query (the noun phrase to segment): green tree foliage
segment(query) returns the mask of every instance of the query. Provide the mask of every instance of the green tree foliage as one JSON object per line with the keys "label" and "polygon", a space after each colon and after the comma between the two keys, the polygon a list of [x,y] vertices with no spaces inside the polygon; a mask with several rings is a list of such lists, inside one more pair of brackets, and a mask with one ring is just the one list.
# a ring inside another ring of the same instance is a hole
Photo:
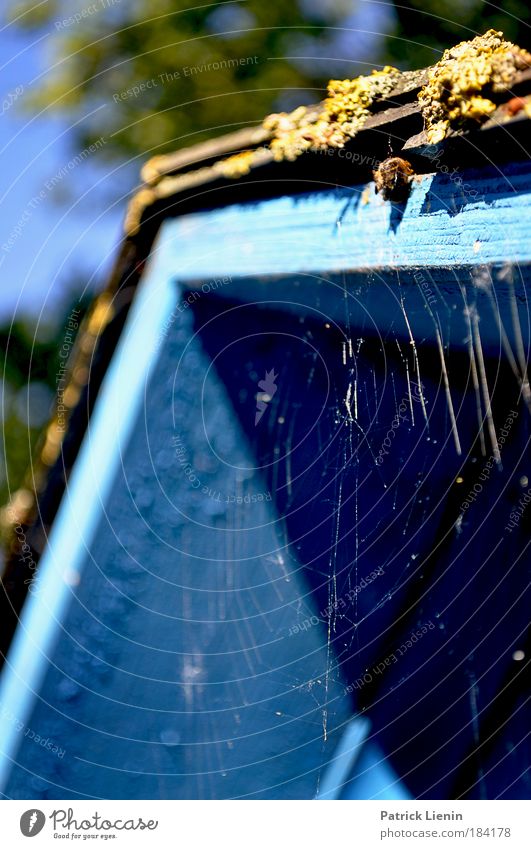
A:
{"label": "green tree foliage", "polygon": [[33,103],[74,115],[99,110],[81,123],[83,146],[103,135],[113,140],[106,150],[131,154],[166,151],[261,120],[278,99],[278,92],[316,89],[309,97],[318,100],[322,92],[322,73],[303,71],[285,57],[296,32],[319,33],[323,25],[304,16],[297,2],[252,0],[242,3],[193,3],[180,0],[91,0],[78,0],[65,4],[53,0],[37,5],[25,1],[14,8],[20,25],[43,28],[52,35],[52,45],[58,59]]}
{"label": "green tree foliage", "polygon": [[[188,0],[26,0],[14,3],[11,17],[18,25],[49,33],[54,61],[42,87],[33,99],[33,104],[82,119],[76,129],[81,147],[106,137],[105,154],[145,155],[175,149],[262,119],[271,110],[320,99],[328,79],[343,69],[350,55],[376,64],[389,61],[403,68],[421,67],[436,61],[442,49],[492,27],[502,29],[508,37],[529,47],[526,4],[517,0],[508,0],[500,6],[477,0],[411,0],[389,5],[352,0],[245,0],[204,2]],[[359,56],[370,32],[386,34],[388,41],[375,39],[370,56]],[[328,49],[328,64],[311,49],[320,42]],[[302,46],[309,48],[304,61],[294,60]],[[352,76],[368,69],[363,63],[352,66]]]}
{"label": "green tree foliage", "polygon": [[[54,363],[57,359],[56,342],[53,338],[46,341],[34,340],[31,328],[28,324],[18,322],[0,328],[0,349],[3,353],[2,372],[2,396],[1,415],[5,454],[2,450],[2,461],[0,471],[0,503],[6,503],[9,492],[18,486],[25,471],[29,467],[33,449],[52,399],[52,387],[54,383]],[[40,416],[35,409],[36,396],[40,395],[41,405]],[[30,415],[30,403],[34,408]],[[36,393],[35,389],[42,390]]]}
{"label": "green tree foliage", "polygon": [[529,4],[520,0],[505,0],[496,4],[479,0],[405,0],[395,3],[396,15],[396,27],[392,38],[388,39],[387,53],[389,60],[401,67],[424,67],[437,61],[441,51],[463,40],[469,39],[491,28],[502,31],[507,39],[527,49],[531,49],[531,38]]}
{"label": "green tree foliage", "polygon": [[2,424],[3,443],[0,449],[0,505],[6,503],[13,492],[21,485],[26,474],[30,469],[36,443],[51,414],[56,390],[60,348],[64,341],[66,319],[74,306],[78,309],[80,319],[86,310],[86,297],[81,304],[77,300],[65,311],[64,320],[55,326],[41,327],[37,335],[33,320],[13,322],[0,326],[1,376],[2,395],[0,406],[0,420]]}

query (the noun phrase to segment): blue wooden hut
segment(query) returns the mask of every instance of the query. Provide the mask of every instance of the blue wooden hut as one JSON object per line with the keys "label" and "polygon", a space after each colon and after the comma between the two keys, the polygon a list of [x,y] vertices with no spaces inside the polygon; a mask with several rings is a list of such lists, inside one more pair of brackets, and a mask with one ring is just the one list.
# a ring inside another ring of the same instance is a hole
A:
{"label": "blue wooden hut", "polygon": [[68,375],[68,427],[63,435],[54,417],[41,447],[36,496],[13,499],[18,532],[3,579],[0,788],[7,798],[388,798],[527,798],[529,793],[526,667],[529,660],[528,602],[531,469],[528,449],[531,401],[528,381],[531,177],[529,145],[531,75],[525,52],[494,44],[490,80],[457,97],[451,86],[479,54],[471,47],[427,70],[403,75],[390,69],[355,81],[332,82],[327,102],[149,162],[128,211],[124,243],[107,288],[98,296],[80,331]]}

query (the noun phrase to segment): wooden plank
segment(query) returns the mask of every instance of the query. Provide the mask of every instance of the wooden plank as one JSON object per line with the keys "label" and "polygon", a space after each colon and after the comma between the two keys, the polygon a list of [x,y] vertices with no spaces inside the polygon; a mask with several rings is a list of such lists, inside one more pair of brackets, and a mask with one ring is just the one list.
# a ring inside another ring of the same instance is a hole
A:
{"label": "wooden plank", "polygon": [[256,127],[247,127],[226,135],[189,147],[177,151],[171,154],[153,157],[144,166],[141,172],[142,179],[149,184],[156,183],[162,176],[186,169],[199,163],[211,162],[227,155],[262,144],[271,137],[271,133],[260,125]]}
{"label": "wooden plank", "polygon": [[[226,156],[242,150],[251,149],[268,142],[273,135],[260,125],[252,127],[246,127],[229,134],[166,155],[156,156],[149,160],[144,166],[141,173],[143,181],[149,185],[156,184],[163,176],[189,169],[200,162],[205,167]],[[375,102],[371,108],[373,113],[359,131],[358,135],[377,128],[392,127],[397,121],[415,116],[420,116],[420,108],[416,96],[421,87],[427,83],[429,68],[415,71],[404,72],[399,83],[386,98]],[[501,93],[498,97],[499,101],[507,100],[509,96],[521,95],[528,92],[531,84],[531,70],[519,72],[509,91]],[[405,149],[411,149],[420,143],[415,136],[405,142]],[[318,110],[321,104],[314,104],[313,109]],[[421,136],[424,144],[425,138],[422,132]]]}
{"label": "wooden plank", "polygon": [[378,270],[388,268],[421,268],[475,266],[484,263],[525,263],[531,261],[531,245],[528,222],[531,211],[531,163],[450,174],[429,174],[414,179],[410,198],[405,206],[390,203],[375,195],[373,183],[294,197],[283,197],[253,204],[235,205],[207,212],[190,214],[165,224],[165,240],[169,243],[180,279],[188,282],[197,278],[284,273]]}
{"label": "wooden plank", "polygon": [[[157,249],[112,365],[106,389],[97,407],[43,560],[37,589],[24,613],[0,692],[0,707],[16,718],[0,760],[0,787],[11,798],[312,798],[352,708],[339,673],[328,681],[327,631],[316,619],[293,639],[290,630],[300,613],[313,615],[311,593],[303,581],[300,565],[287,542],[269,490],[236,420],[225,390],[195,334],[191,312],[183,306],[168,274],[163,249]],[[23,735],[24,725],[56,743],[65,752],[58,758]],[[211,436],[224,456],[212,459]],[[154,428],[145,423],[156,409]],[[195,466],[196,474],[186,471],[186,461]]]}

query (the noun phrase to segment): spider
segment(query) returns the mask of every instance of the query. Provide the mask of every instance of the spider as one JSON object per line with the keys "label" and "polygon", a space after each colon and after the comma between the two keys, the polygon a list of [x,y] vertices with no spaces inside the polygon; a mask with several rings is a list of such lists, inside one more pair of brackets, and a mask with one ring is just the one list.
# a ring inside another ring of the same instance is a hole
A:
{"label": "spider", "polygon": [[409,195],[410,187],[410,182],[414,172],[410,162],[399,157],[391,156],[379,164],[378,168],[373,171],[376,193],[380,192],[384,200],[399,201],[405,201]]}

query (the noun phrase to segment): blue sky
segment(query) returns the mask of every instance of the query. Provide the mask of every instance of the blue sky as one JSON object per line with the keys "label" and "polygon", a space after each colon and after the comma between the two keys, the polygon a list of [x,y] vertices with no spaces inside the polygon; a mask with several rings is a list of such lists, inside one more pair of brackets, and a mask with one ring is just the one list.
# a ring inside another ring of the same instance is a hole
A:
{"label": "blue sky", "polygon": [[[88,156],[74,147],[71,125],[67,115],[61,118],[48,112],[33,114],[29,105],[30,95],[38,89],[56,58],[51,48],[53,29],[36,33],[6,23],[6,12],[14,7],[14,0],[5,0],[0,18],[0,323],[13,316],[44,320],[61,318],[67,292],[78,292],[85,284],[92,288],[101,284],[109,270],[120,236],[125,207],[124,192],[133,190],[141,162],[116,166],[98,150]],[[311,18],[316,9],[330,23],[342,22],[351,29],[341,33],[336,29],[319,39],[307,38],[299,45],[301,55],[319,57],[355,55],[359,62],[365,62],[378,53],[382,33],[389,29],[393,18],[391,6],[365,1],[358,5],[351,0],[299,0]],[[352,71],[349,61],[344,69],[334,63],[334,73]],[[230,4],[221,10],[228,12],[242,9]],[[109,24],[115,17],[111,8]],[[113,108],[107,104],[99,108]]]}
{"label": "blue sky", "polygon": [[97,286],[108,268],[119,239],[125,203],[119,200],[125,181],[112,172],[114,167],[96,152],[80,161],[75,158],[81,152],[73,146],[69,121],[48,114],[34,115],[24,108],[28,95],[40,85],[52,56],[47,49],[48,36],[44,33],[37,36],[6,25],[4,10],[0,24],[0,54],[2,67],[0,83],[0,322],[14,315],[36,317],[53,318],[69,290],[78,291],[81,285]]}

